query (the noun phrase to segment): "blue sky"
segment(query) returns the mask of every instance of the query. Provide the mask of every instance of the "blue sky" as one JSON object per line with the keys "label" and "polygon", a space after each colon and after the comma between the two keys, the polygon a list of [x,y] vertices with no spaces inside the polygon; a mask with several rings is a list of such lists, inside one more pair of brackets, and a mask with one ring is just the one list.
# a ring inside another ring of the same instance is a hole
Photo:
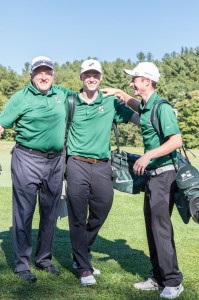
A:
{"label": "blue sky", "polygon": [[45,55],[50,57],[54,61],[60,64],[70,61],[85,59],[89,57],[95,57],[100,61],[113,61],[118,58],[126,60],[130,58],[133,62],[137,61],[137,53],[141,51],[145,53],[151,52],[154,59],[161,60],[164,54],[175,51],[179,53],[182,47],[194,48],[199,46],[199,0],[169,0],[165,1],[155,0],[101,0],[97,1],[89,0],[59,0],[53,1],[45,0],[41,1],[35,0],[31,1],[25,0],[7,0],[1,2],[0,7],[1,11],[0,26],[0,64],[6,67],[9,67],[20,74],[25,62],[31,62],[32,58],[39,55]]}

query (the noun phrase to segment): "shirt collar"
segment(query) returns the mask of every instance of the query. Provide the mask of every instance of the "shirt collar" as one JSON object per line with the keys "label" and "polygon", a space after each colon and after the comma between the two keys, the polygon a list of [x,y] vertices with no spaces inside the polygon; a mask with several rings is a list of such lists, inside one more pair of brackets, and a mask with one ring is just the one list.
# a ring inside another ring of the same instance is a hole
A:
{"label": "shirt collar", "polygon": [[139,106],[140,111],[147,110],[151,110],[151,109],[154,105],[154,104],[159,98],[159,97],[156,91],[155,90],[145,105],[143,100],[142,100]]}
{"label": "shirt collar", "polygon": [[92,102],[88,104],[87,102],[80,98],[80,93],[82,92],[82,88],[77,95],[77,105],[88,105],[101,104],[102,102],[103,95],[101,91],[99,89],[98,91],[98,95],[96,99]]}

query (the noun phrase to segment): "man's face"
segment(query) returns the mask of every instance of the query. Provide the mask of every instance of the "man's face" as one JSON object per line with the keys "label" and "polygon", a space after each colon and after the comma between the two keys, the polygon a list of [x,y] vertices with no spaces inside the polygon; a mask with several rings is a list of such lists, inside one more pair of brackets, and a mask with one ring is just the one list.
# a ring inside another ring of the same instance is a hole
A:
{"label": "man's face", "polygon": [[33,84],[41,93],[46,94],[50,89],[53,82],[54,77],[54,73],[52,69],[46,66],[40,66],[33,71],[31,75],[31,79]]}
{"label": "man's face", "polygon": [[81,74],[80,73],[80,78],[83,82],[83,88],[84,90],[93,91],[93,92],[97,90],[98,90],[99,85],[102,80],[102,74],[94,70],[90,70],[85,72]]}
{"label": "man's face", "polygon": [[149,83],[149,79],[142,77],[132,77],[131,84],[130,82],[130,86],[134,91],[134,95],[137,96],[142,96],[146,91],[146,89]]}

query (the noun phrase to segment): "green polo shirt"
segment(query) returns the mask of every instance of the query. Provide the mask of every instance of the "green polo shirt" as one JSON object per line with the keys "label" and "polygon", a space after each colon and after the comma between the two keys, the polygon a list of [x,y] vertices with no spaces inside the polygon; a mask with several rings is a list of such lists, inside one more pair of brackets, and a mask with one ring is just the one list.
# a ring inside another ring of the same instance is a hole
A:
{"label": "green polo shirt", "polygon": [[70,128],[68,138],[68,154],[94,158],[99,159],[106,158],[110,158],[110,137],[113,120],[115,120],[120,123],[122,122],[126,123],[129,119],[134,113],[132,110],[123,105],[118,104],[118,100],[115,96],[104,97],[100,90],[98,96],[92,103],[88,104],[80,98],[79,93],[77,96],[75,112]]}
{"label": "green polo shirt", "polygon": [[[168,137],[175,134],[179,134],[180,132],[177,122],[176,116],[171,106],[165,103],[161,104],[158,108],[158,118],[160,122],[161,131],[163,136],[159,137],[155,129],[151,123],[151,115],[154,104],[159,100],[162,99],[155,91],[145,105],[143,101],[141,103],[139,107],[140,119],[140,124],[142,132],[144,147],[144,151],[145,153],[160,146],[166,141]],[[152,169],[169,164],[173,164],[172,160],[169,154],[159,158],[152,159],[146,169]],[[172,154],[175,162],[177,160],[176,155],[176,150]]]}
{"label": "green polo shirt", "polygon": [[75,93],[59,86],[53,85],[47,94],[43,94],[34,87],[30,81],[27,86],[13,95],[8,101],[3,111],[0,116],[0,124],[5,128],[12,128],[15,124],[16,141],[23,146],[45,152],[51,151],[58,152],[63,150],[65,130],[65,124],[68,113],[68,109],[66,99],[66,95]]}

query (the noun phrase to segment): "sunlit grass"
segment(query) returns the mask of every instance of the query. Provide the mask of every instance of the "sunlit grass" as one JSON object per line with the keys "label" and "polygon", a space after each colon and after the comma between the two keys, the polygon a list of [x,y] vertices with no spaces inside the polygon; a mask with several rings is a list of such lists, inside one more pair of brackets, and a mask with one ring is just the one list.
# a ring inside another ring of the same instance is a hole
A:
{"label": "sunlit grass", "polygon": [[[96,277],[97,285],[90,287],[82,287],[76,273],[71,266],[71,247],[69,235],[68,218],[58,219],[56,234],[53,247],[53,262],[60,270],[62,274],[58,277],[54,277],[46,273],[38,271],[31,264],[31,268],[38,278],[38,281],[34,284],[22,283],[13,272],[14,264],[14,257],[12,247],[12,235],[11,231],[12,221],[11,187],[3,187],[3,173],[0,176],[1,187],[0,188],[0,299],[15,299],[20,300],[39,299],[58,300],[62,299],[75,300],[94,300],[98,299],[103,300],[150,300],[159,299],[159,292],[155,291],[151,292],[146,292],[138,291],[133,288],[133,284],[148,277],[148,272],[151,267],[150,263],[143,216],[143,194],[133,195],[115,192],[114,202],[110,213],[98,236],[93,248],[93,265],[101,270],[101,275]],[[198,274],[199,248],[198,235],[199,225],[191,221],[186,226],[181,219],[175,207],[172,217],[174,229],[179,266],[184,275],[183,285],[185,286],[185,292],[181,294],[180,299],[199,300],[199,287]],[[0,161],[3,165],[3,171],[9,173],[9,169],[6,171],[4,163],[11,158],[8,153],[13,144],[6,145],[2,148],[3,143],[1,141]],[[35,217],[34,215],[32,236],[33,242],[33,262],[38,229],[39,219],[38,207],[36,207]],[[198,156],[193,163],[199,167],[199,150],[192,151]],[[141,153],[142,149],[128,148],[127,151],[134,153]],[[6,155],[2,162],[2,155]]]}

